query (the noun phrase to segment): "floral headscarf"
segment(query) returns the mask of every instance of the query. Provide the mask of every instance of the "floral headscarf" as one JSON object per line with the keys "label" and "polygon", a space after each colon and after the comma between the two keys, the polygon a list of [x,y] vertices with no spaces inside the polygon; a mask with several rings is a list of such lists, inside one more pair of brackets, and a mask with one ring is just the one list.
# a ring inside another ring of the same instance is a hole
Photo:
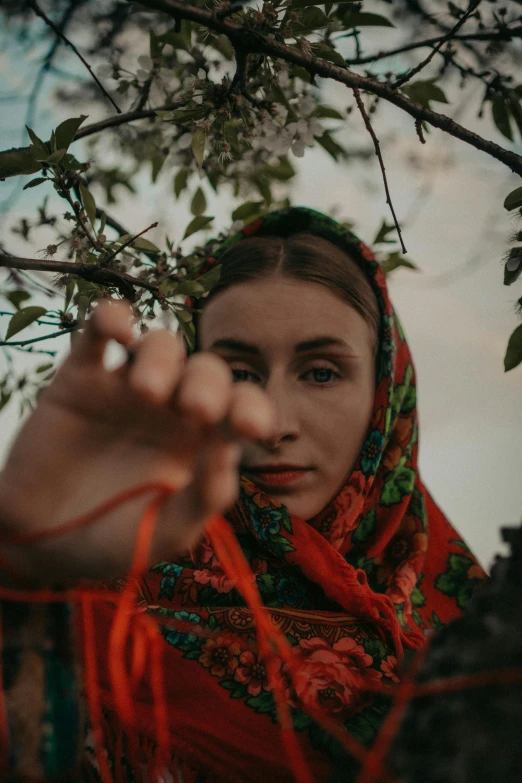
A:
{"label": "floral headscarf", "polygon": [[[376,604],[384,595],[394,609],[405,641],[418,648],[424,633],[441,627],[460,615],[486,574],[424,487],[418,471],[418,433],[415,372],[405,335],[389,298],[384,273],[371,250],[348,229],[320,212],[300,207],[267,213],[224,242],[199,272],[211,270],[225,250],[245,237],[310,233],[325,238],[347,252],[364,272],[376,295],[381,315],[374,408],[367,436],[351,475],[334,500],[311,520],[303,521],[245,477],[241,477],[239,499],[225,516],[231,522],[256,579],[257,586],[274,622],[301,656],[299,674],[286,692],[298,737],[316,781],[327,781],[336,743],[308,714],[318,711],[341,724],[364,744],[371,745],[390,703],[379,691],[380,684],[399,682],[397,648],[372,618],[354,610],[350,592],[350,574],[366,585]],[[208,630],[207,636],[165,627],[167,687],[173,766],[185,781],[292,781],[280,742],[271,687],[256,647],[253,618],[219,561],[207,537],[190,557],[156,564],[142,579],[142,600],[151,610]],[[135,697],[143,705],[138,734],[120,741],[135,758],[138,746],[146,756],[147,742],[153,742],[147,710],[151,695],[139,690]]]}

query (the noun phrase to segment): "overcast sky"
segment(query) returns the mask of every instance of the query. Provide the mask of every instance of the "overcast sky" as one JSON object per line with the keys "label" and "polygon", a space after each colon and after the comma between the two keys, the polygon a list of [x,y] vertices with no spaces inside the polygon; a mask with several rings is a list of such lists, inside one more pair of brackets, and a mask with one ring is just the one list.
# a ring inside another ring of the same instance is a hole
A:
{"label": "overcast sky", "polygon": [[[517,524],[522,520],[522,404],[522,366],[504,374],[503,359],[509,335],[517,325],[513,304],[521,294],[520,286],[504,287],[501,260],[515,221],[502,207],[504,197],[520,180],[499,163],[432,128],[425,145],[419,143],[412,122],[393,107],[382,107],[373,123],[381,139],[394,206],[402,226],[408,257],[422,269],[419,273],[399,270],[389,278],[390,295],[405,329],[417,371],[421,475],[436,500],[484,564],[489,567],[495,552],[502,551],[499,531],[502,526]],[[363,164],[338,166],[321,151],[312,150],[302,159],[292,193],[294,204],[312,207],[354,222],[357,234],[370,244],[383,218],[390,220],[377,161],[373,157]],[[160,179],[153,188],[143,176],[138,197],[124,198],[112,213],[128,226],[138,227],[159,219],[161,225],[151,237],[161,244],[166,230],[175,239],[188,221],[188,205],[172,200],[170,180]],[[484,136],[521,153],[522,145],[502,138],[487,117],[479,124],[463,103],[451,114]],[[2,147],[20,144],[19,128],[23,126],[24,105],[7,104],[0,131]],[[0,462],[4,459],[9,442],[20,425],[16,404],[10,404],[0,415]],[[205,187],[215,230],[228,226],[231,201],[222,192],[218,198]],[[0,225],[1,239],[9,249],[29,256],[37,250],[15,240],[5,219]],[[37,123],[43,135],[62,118],[50,115],[50,103],[43,100]],[[26,191],[16,205],[15,216],[30,215],[37,200],[35,191]],[[11,68],[4,53],[0,66],[8,77],[3,90],[17,84],[20,74]],[[12,190],[13,180],[0,184],[0,202]],[[353,146],[359,148],[366,138],[353,129]],[[351,138],[349,128],[341,139],[348,144]],[[0,374],[5,374],[4,359],[0,354]],[[66,350],[68,338],[62,337],[61,347]],[[58,348],[58,340],[48,346]]]}

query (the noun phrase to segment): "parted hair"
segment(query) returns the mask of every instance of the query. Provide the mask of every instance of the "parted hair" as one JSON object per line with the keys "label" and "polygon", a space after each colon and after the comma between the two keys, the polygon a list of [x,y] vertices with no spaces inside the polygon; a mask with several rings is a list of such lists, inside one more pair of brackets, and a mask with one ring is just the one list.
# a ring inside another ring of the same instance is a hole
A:
{"label": "parted hair", "polygon": [[285,237],[273,236],[255,236],[238,241],[220,256],[218,263],[222,265],[220,279],[205,299],[198,300],[198,310],[194,315],[196,334],[195,350],[199,350],[198,337],[198,318],[207,303],[218,294],[235,285],[276,276],[305,281],[323,285],[335,295],[355,309],[370,326],[374,335],[374,354],[377,350],[380,331],[380,313],[376,296],[369,281],[360,267],[345,251],[323,238],[310,233],[300,232]]}

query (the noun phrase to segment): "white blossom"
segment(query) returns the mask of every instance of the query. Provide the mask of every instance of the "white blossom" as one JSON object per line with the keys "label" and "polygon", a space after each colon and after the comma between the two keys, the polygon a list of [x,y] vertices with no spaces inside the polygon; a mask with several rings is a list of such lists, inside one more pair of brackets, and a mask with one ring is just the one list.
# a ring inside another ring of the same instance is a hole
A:
{"label": "white blossom", "polygon": [[112,78],[113,74],[113,67],[108,64],[102,64],[96,68],[96,75],[101,79]]}
{"label": "white blossom", "polygon": [[297,157],[303,157],[305,152],[305,146],[306,148],[305,142],[301,139],[297,139],[292,143],[291,148],[292,153]]}
{"label": "white blossom", "polygon": [[298,100],[296,104],[297,109],[301,115],[308,116],[314,111],[316,105],[314,100],[311,95],[302,95]]}
{"label": "white blossom", "polygon": [[147,71],[151,70],[153,66],[153,63],[151,59],[148,55],[142,55],[138,57],[138,63],[141,67],[143,69]]}
{"label": "white blossom", "polygon": [[179,137],[177,141],[177,145],[179,149],[185,149],[189,148],[192,142],[192,133],[185,133]]}
{"label": "white blossom", "polygon": [[278,82],[281,87],[284,87],[288,85],[290,81],[290,76],[289,78],[288,70],[284,69],[278,74]]}

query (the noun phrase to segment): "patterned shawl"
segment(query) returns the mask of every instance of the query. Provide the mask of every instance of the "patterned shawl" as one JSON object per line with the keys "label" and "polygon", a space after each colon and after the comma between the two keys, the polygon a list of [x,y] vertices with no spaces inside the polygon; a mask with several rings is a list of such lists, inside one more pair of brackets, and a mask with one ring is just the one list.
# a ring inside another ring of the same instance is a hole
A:
{"label": "patterned shawl", "polygon": [[[307,232],[323,237],[348,252],[368,278],[376,295],[381,316],[374,409],[367,436],[351,476],[334,500],[311,520],[304,521],[243,476],[238,501],[225,517],[232,523],[270,615],[300,655],[300,672],[286,692],[298,740],[316,781],[328,781],[337,746],[331,736],[310,717],[307,707],[335,720],[366,746],[370,746],[389,707],[389,698],[379,693],[380,683],[398,683],[400,676],[396,649],[372,618],[346,609],[350,604],[350,574],[367,585],[375,599],[385,594],[391,600],[405,638],[418,647],[421,634],[444,625],[461,614],[485,572],[425,488],[419,474],[415,371],[405,335],[389,298],[383,271],[370,249],[348,229],[321,213],[305,208],[290,208],[264,215],[224,242],[199,272],[209,271],[228,247],[246,237]],[[252,614],[225,573],[207,537],[193,554],[176,562],[159,562],[141,580],[141,598],[152,612],[166,615],[164,659],[172,759],[166,780],[252,783],[293,780],[282,746],[270,682],[258,654]],[[138,732],[122,734],[111,715],[110,687],[104,690],[108,736],[114,737],[113,754],[123,752],[134,761],[121,780],[145,780],[137,770],[154,744],[151,695],[149,685],[141,683],[134,694],[138,708]],[[196,624],[206,635],[168,626],[168,617]],[[109,630],[110,618],[99,617],[99,628]]]}

